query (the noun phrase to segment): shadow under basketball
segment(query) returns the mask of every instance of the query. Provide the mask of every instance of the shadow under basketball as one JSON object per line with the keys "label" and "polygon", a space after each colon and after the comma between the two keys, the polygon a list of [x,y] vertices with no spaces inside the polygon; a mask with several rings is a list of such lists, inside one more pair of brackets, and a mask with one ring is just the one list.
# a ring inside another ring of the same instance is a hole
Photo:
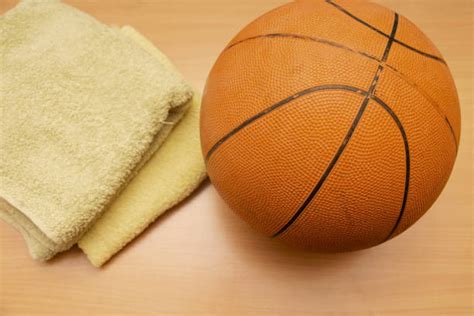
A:
{"label": "shadow under basketball", "polygon": [[213,209],[218,220],[218,224],[221,235],[232,252],[237,256],[242,258],[246,264],[255,265],[265,267],[260,271],[277,271],[297,266],[303,269],[292,270],[292,274],[296,274],[303,279],[308,277],[307,270],[318,271],[336,270],[341,267],[349,266],[372,251],[369,249],[362,251],[330,254],[324,253],[317,253],[289,246],[279,241],[266,236],[254,230],[242,220],[231,210],[217,193],[213,186],[209,193]]}

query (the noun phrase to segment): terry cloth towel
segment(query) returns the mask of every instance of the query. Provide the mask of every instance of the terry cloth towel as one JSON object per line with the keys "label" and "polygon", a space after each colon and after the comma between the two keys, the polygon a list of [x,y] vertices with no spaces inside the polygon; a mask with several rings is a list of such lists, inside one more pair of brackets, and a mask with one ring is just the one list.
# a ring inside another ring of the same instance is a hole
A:
{"label": "terry cloth towel", "polygon": [[118,29],[107,27],[89,16],[56,0],[29,0],[22,2],[0,18],[0,216],[19,229],[27,241],[31,254],[35,258],[45,260],[75,244],[91,226],[166,138],[172,126],[183,114],[193,95],[192,90],[179,73],[166,65]]}
{"label": "terry cloth towel", "polygon": [[[189,195],[206,178],[206,169],[200,146],[199,131],[200,97],[196,93],[190,107],[182,119],[176,126],[160,148],[129,184],[111,206],[78,243],[80,248],[84,251],[92,264],[98,267],[102,265],[145,229],[159,216]],[[128,26],[121,30],[157,58],[162,64],[174,69],[174,67],[164,55],[141,35]]]}

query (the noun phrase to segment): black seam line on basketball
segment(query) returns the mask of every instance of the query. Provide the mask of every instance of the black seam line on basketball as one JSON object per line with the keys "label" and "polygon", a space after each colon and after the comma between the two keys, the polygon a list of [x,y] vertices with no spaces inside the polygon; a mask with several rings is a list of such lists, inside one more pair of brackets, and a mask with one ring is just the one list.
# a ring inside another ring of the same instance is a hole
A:
{"label": "black seam line on basketball", "polygon": [[314,188],[313,189],[302,204],[297,211],[284,226],[280,228],[281,229],[271,236],[273,238],[278,236],[285,231],[295,222],[310,203],[319,191],[325,181],[335,166],[350,140],[364,113],[370,100],[369,96],[366,96],[363,102],[358,111],[357,115],[352,123],[350,128],[338,150]]}
{"label": "black seam line on basketball", "polygon": [[[357,114],[352,123],[342,143],[323,174],[313,189],[298,210],[282,228],[272,235],[272,237],[277,237],[288,229],[299,217],[317,194],[335,166],[341,156],[359,124],[366,109],[371,99],[374,95],[381,74],[384,68],[382,64],[379,64],[367,94],[362,103]],[[387,42],[383,57],[383,61],[387,60],[398,28],[398,14],[394,14],[394,21],[390,37]]]}
{"label": "black seam line on basketball", "polygon": [[409,189],[410,181],[410,152],[408,138],[404,128],[400,120],[391,107],[386,104],[383,100],[374,95],[371,99],[379,105],[390,115],[397,126],[400,132],[404,142],[405,158],[406,165],[405,180],[404,190],[402,204],[396,221],[389,234],[384,240],[385,241],[389,240],[395,232],[399,225],[403,217],[406,206]]}
{"label": "black seam line on basketball", "polygon": [[435,110],[438,114],[445,122],[448,127],[449,131],[453,138],[454,143],[456,148],[457,153],[459,145],[454,130],[450,121],[441,109],[440,105],[430,97],[427,93],[414,83],[404,74],[400,71],[392,66],[384,62],[385,67],[393,71],[396,76],[397,76],[422,96]]}
{"label": "black seam line on basketball", "polygon": [[366,97],[367,93],[360,89],[351,86],[341,85],[323,85],[321,86],[315,86],[298,92],[276,103],[255,115],[254,115],[243,122],[227,134],[218,140],[210,149],[206,155],[206,162],[210,159],[211,155],[224,143],[230,138],[236,134],[242,129],[256,121],[262,117],[287,104],[288,104],[297,99],[304,96],[315,92],[333,90],[343,90],[350,91]]}
{"label": "black seam line on basketball", "polygon": [[289,221],[270,237],[274,238],[278,236],[284,232],[296,221],[313,199],[319,191],[322,186],[335,166],[353,135],[368,105],[372,95],[375,90],[381,71],[384,68],[380,65],[379,65],[376,73],[371,83],[370,88],[365,97],[347,133],[344,138],[342,143],[326,169],[314,188],[312,190],[303,203],[298,209],[295,214],[291,217]]}
{"label": "black seam line on basketball", "polygon": [[[390,107],[374,94],[372,95],[369,94],[370,97],[381,106],[390,114],[397,125],[401,133],[404,142],[406,161],[406,166],[405,185],[403,199],[401,208],[396,222],[392,229],[384,241],[386,241],[390,239],[397,229],[402,219],[405,210],[409,188],[410,178],[410,157],[408,139],[405,131],[401,122],[394,112]],[[390,39],[388,43],[384,54],[383,61],[384,62],[388,59],[388,55],[390,51],[392,43],[395,38],[396,33],[398,26],[399,17],[397,13],[395,13],[395,19],[391,34]],[[456,153],[458,150],[458,145],[456,137],[452,126],[449,120],[446,115],[444,117],[454,139],[456,149]],[[430,99],[427,100],[432,103]]]}
{"label": "black seam line on basketball", "polygon": [[459,146],[454,130],[452,125],[449,120],[447,116],[444,117],[444,118],[451,132],[451,134],[453,138],[455,145],[456,149],[456,153],[458,152],[458,148]]}
{"label": "black seam line on basketball", "polygon": [[384,54],[382,58],[382,61],[385,62],[387,61],[389,54],[393,44],[398,27],[399,20],[399,16],[396,12],[394,16],[394,21],[391,33],[389,39],[389,40],[384,51]]}
{"label": "black seam line on basketball", "polygon": [[347,145],[351,139],[370,101],[377,84],[381,72],[384,66],[378,65],[377,71],[371,84],[370,88],[359,109],[357,114],[352,123],[342,143],[323,174],[313,189],[302,204],[297,211],[283,227],[271,236],[273,238],[277,237],[288,229],[299,217],[317,194],[335,166],[345,149]]}
{"label": "black seam line on basketball", "polygon": [[[270,33],[256,36],[241,40],[242,41],[237,42],[226,48],[226,50],[237,45],[244,43],[250,40],[253,40],[265,38],[292,38],[300,40],[305,40],[312,41],[333,46],[334,47],[343,49],[355,54],[359,54],[370,59],[378,62],[383,64],[385,68],[387,68],[395,72],[399,77],[416,90],[422,93],[423,96],[436,108],[440,115],[444,117],[444,114],[439,110],[439,106],[429,98],[426,98],[426,96],[420,88],[413,84],[403,72],[391,65],[383,61],[377,57],[370,55],[364,52],[357,51],[351,48],[338,43],[325,40],[314,37],[300,35],[296,34],[286,33]],[[397,40],[395,38],[394,42]]]}
{"label": "black seam line on basketball", "polygon": [[[383,63],[385,67],[390,69],[395,72],[399,74],[403,77],[403,80],[407,81],[407,77],[400,70],[376,57],[367,53],[355,50],[351,48],[338,43],[315,37],[289,33],[270,33],[268,34],[264,34],[251,37],[241,40],[227,47],[224,51],[248,41],[267,38],[271,39],[276,38],[291,38],[299,40],[305,40],[319,43],[323,44],[337,48],[343,49],[349,52],[363,56],[380,63]],[[397,41],[395,38],[393,42]],[[408,83],[412,85],[409,81]]]}
{"label": "black seam line on basketball", "polygon": [[[449,125],[451,125],[449,121],[445,116],[439,109],[439,106],[429,98],[427,98],[424,92],[418,87],[409,81],[408,77],[396,68],[376,57],[368,54],[364,52],[357,51],[351,48],[338,43],[329,41],[315,37],[305,36],[296,34],[286,33],[271,33],[269,34],[264,34],[247,38],[233,44],[224,50],[230,49],[230,48],[248,41],[253,40],[265,38],[292,38],[300,40],[306,40],[328,45],[338,48],[343,49],[355,54],[358,54],[383,64],[385,67],[390,69],[396,73],[399,77],[416,90],[422,93],[422,94],[436,109],[439,114],[444,117]],[[456,137],[454,134],[452,127],[450,127],[451,133],[453,134],[454,140],[456,144],[456,148],[458,147]],[[394,43],[396,40],[394,38]]]}
{"label": "black seam line on basketball", "polygon": [[378,62],[381,62],[381,60],[374,56],[364,52],[355,50],[349,47],[342,44],[324,39],[318,37],[302,35],[289,33],[269,33],[250,37],[241,40],[232,44],[225,48],[224,52],[225,51],[238,45],[248,41],[265,38],[291,38],[300,40],[304,40],[311,41],[323,44],[342,49],[349,51],[353,53],[358,54]]}
{"label": "black seam line on basketball", "polygon": [[[331,0],[326,0],[326,2],[334,7],[343,13],[360,23],[366,26],[381,35],[388,38],[390,36],[389,35],[377,28],[363,20],[354,15],[339,5],[335,3]],[[446,61],[442,58],[438,56],[431,54],[427,53],[407,44],[407,43],[401,41],[397,39],[394,39],[394,42],[425,57],[438,61],[446,65]]]}
{"label": "black seam line on basketball", "polygon": [[[371,99],[379,105],[389,114],[399,130],[403,140],[404,144],[405,156],[406,160],[405,179],[404,191],[403,196],[402,204],[396,221],[390,232],[384,240],[385,241],[391,238],[391,237],[398,227],[400,223],[404,213],[406,206],[409,189],[410,179],[410,155],[408,139],[404,128],[400,120],[390,106],[389,106],[382,100],[376,96],[372,96]],[[315,189],[305,201],[296,214],[292,218],[279,232],[275,233],[272,237],[276,237],[290,227],[291,225],[309,204],[316,194]],[[322,185],[321,180],[320,180],[316,188],[318,191]]]}
{"label": "black seam line on basketball", "polygon": [[405,43],[399,40],[395,39],[394,42],[406,48],[423,56],[437,61],[445,65],[447,65],[447,62],[442,58],[435,55],[430,54],[420,50]]}

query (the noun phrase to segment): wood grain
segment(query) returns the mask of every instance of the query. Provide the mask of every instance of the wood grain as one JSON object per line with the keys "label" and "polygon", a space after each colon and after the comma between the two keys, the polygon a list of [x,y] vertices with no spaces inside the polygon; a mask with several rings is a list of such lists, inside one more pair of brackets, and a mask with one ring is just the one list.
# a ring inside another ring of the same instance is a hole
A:
{"label": "wood grain", "polygon": [[[208,182],[183,204],[166,214],[101,270],[93,268],[78,249],[74,249],[45,264],[32,261],[19,234],[5,223],[0,222],[0,315],[196,315],[439,315],[473,315],[473,217],[472,153],[473,117],[473,6],[471,0],[446,1],[442,0],[385,0],[380,2],[415,21],[439,47],[453,72],[462,102],[463,134],[456,166],[448,185],[432,209],[411,229],[399,237],[379,247],[359,252],[335,255],[312,254],[289,249],[255,233],[231,212]],[[72,0],[67,2],[109,24],[131,24],[163,50],[177,65],[195,87],[202,89],[209,70],[221,50],[236,32],[253,19],[285,1],[275,0],[200,0],[127,1],[123,0]],[[14,6],[17,1],[1,0],[0,14]]]}

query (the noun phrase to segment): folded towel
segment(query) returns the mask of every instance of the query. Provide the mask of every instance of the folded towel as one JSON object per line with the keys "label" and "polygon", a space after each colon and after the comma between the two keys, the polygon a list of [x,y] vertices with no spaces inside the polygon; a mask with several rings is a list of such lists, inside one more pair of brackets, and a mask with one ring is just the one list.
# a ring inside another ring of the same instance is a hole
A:
{"label": "folded towel", "polygon": [[200,149],[198,133],[200,101],[196,96],[190,109],[176,127],[159,150],[142,169],[112,205],[84,236],[78,243],[79,247],[85,252],[91,263],[95,266],[100,267],[145,229],[159,216],[191,194],[206,177],[205,166]]}
{"label": "folded towel", "polygon": [[[98,267],[102,265],[134,238],[144,230],[159,216],[189,195],[203,180],[206,176],[205,164],[202,156],[199,135],[200,96],[195,94],[189,109],[159,149],[151,158],[108,209],[78,243],[80,248],[85,252],[92,264]],[[123,27],[122,32],[134,40],[158,59],[162,64],[174,69],[174,67],[162,53],[131,27]]]}
{"label": "folded towel", "polygon": [[45,260],[76,243],[163,142],[173,125],[182,115],[192,97],[192,91],[179,74],[120,31],[103,25],[91,17],[56,0],[30,0],[22,2],[0,18],[0,215],[20,230],[27,241],[32,257]]}

